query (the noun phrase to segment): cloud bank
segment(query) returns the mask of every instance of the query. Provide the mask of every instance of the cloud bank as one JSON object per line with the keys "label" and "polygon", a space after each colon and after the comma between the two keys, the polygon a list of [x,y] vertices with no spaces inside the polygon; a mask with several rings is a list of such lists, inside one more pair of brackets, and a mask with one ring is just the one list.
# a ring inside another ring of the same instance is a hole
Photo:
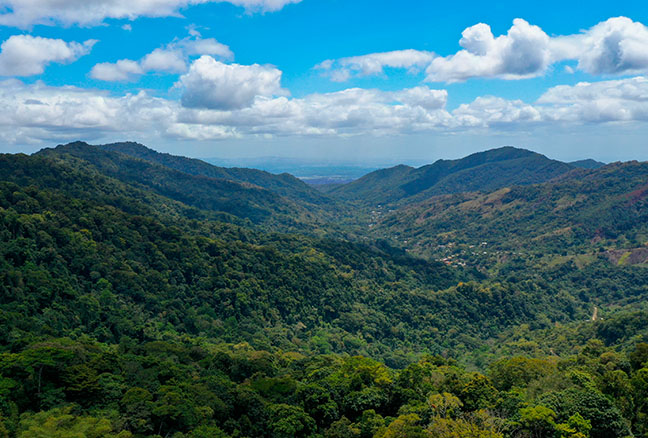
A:
{"label": "cloud bank", "polygon": [[15,79],[0,82],[0,104],[5,110],[0,115],[0,140],[10,144],[25,144],[78,138],[99,137],[113,133],[133,138],[160,138],[201,141],[254,136],[311,136],[398,135],[425,132],[452,134],[463,132],[520,132],[542,126],[563,126],[568,129],[589,124],[648,122],[648,78],[640,77],[553,87],[547,90],[535,103],[484,96],[451,110],[447,108],[448,94],[446,90],[421,86],[395,91],[353,88],[330,93],[316,93],[300,98],[290,98],[281,87],[281,71],[271,66],[224,64],[207,55],[193,61],[189,71],[175,84],[182,94],[180,101],[151,96],[144,91],[115,97],[106,92],[69,87],[49,87],[40,82],[27,84]]}

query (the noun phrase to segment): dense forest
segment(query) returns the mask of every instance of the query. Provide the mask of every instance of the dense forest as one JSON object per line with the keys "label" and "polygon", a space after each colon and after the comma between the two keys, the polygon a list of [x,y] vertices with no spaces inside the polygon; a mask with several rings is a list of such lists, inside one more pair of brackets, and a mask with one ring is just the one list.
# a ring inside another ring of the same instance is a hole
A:
{"label": "dense forest", "polygon": [[29,155],[0,155],[0,437],[203,437],[372,437],[554,437],[561,438],[648,437],[648,164],[632,162],[607,165],[561,163],[522,149],[504,148],[416,169],[404,166],[375,172],[357,181],[321,192],[287,174],[277,175],[250,169],[224,169],[196,160],[159,153],[134,143],[93,146],[78,142]]}

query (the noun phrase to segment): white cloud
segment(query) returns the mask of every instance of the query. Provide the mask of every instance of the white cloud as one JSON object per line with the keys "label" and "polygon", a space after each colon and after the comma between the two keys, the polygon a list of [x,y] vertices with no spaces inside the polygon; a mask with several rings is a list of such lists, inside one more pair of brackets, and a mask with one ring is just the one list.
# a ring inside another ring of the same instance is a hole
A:
{"label": "white cloud", "polygon": [[247,10],[253,12],[270,12],[277,11],[281,9],[288,4],[294,4],[299,3],[303,0],[216,0],[219,1],[225,1],[234,5],[243,7]]}
{"label": "white cloud", "polygon": [[179,16],[182,9],[193,5],[214,2],[225,2],[246,8],[250,12],[265,12],[276,11],[291,3],[298,3],[302,0],[91,0],[0,0],[0,11],[7,11],[0,15],[0,25],[28,28],[36,24],[54,25],[59,24],[67,26],[76,24],[84,26],[100,24],[104,20],[108,18],[133,20],[141,16],[150,17],[156,17]]}
{"label": "white cloud", "polygon": [[14,35],[0,45],[0,76],[30,76],[43,73],[46,66],[51,63],[70,63],[89,53],[96,40],[89,40],[83,43],[68,42],[58,39],[53,39],[23,35]]}
{"label": "white cloud", "polygon": [[128,94],[121,97],[110,97],[107,93],[70,87],[49,87],[40,82],[25,84],[17,80],[7,80],[0,83],[0,106],[4,109],[0,114],[0,139],[9,142],[30,144],[45,141],[74,139],[80,136],[94,138],[109,132],[123,132],[126,136],[160,135],[174,115],[173,105],[168,100],[152,98],[143,92],[136,95]]}
{"label": "white cloud", "polygon": [[342,58],[338,60],[326,60],[315,67],[322,70],[331,71],[330,74],[331,79],[338,82],[343,82],[353,76],[365,76],[383,74],[386,67],[393,68],[403,68],[415,72],[419,71],[431,62],[434,57],[434,53],[410,49],[395,51],[369,54],[367,55]]}
{"label": "white cloud", "polygon": [[191,56],[207,54],[226,60],[230,60],[234,57],[229,47],[212,38],[202,39],[199,33],[195,33],[191,37],[172,42],[163,48],[157,48],[138,61],[126,59],[120,60],[114,63],[100,63],[94,66],[90,73],[92,78],[104,81],[129,81],[136,80],[139,76],[149,72],[166,73],[172,74],[183,73],[187,71],[187,62]]}
{"label": "white cloud", "polygon": [[489,26],[481,23],[464,30],[460,44],[464,49],[451,56],[434,58],[426,70],[427,80],[434,82],[440,81],[449,82],[455,82],[477,77],[512,79],[526,78],[540,75],[545,72],[551,61],[551,53],[549,49],[550,38],[538,26],[534,26],[521,19],[516,19],[506,35],[494,37]]}
{"label": "white cloud", "polygon": [[[449,56],[437,56],[430,52],[411,50],[378,53],[321,62],[316,68],[323,70],[332,80],[342,82],[354,76],[383,74],[386,67],[407,69],[411,73],[418,73],[424,68],[428,82],[459,82],[474,78],[494,78],[511,80],[528,78],[543,75],[556,63],[566,61],[577,61],[576,69],[595,75],[628,75],[648,73],[648,27],[625,17],[615,17],[600,23],[578,34],[550,37],[539,27],[517,18],[506,34],[495,37],[489,25],[480,23],[464,30],[459,43],[463,49]],[[567,71],[574,71],[574,67],[566,66]]]}
{"label": "white cloud", "polygon": [[270,97],[287,93],[280,86],[282,72],[272,66],[225,64],[216,60],[210,56],[205,55],[193,62],[188,72],[180,78],[179,85],[183,86],[182,104],[187,107],[194,108],[221,109],[240,109],[251,105],[257,97]]}
{"label": "white cloud", "polygon": [[90,74],[92,78],[104,81],[128,81],[133,80],[138,76],[145,72],[138,62],[126,59],[120,60],[115,63],[100,63],[95,65],[91,71]]}
{"label": "white cloud", "polygon": [[525,103],[520,100],[507,100],[502,98],[491,96],[477,97],[473,102],[461,105],[452,112],[454,126],[461,127],[501,127],[505,125],[521,125],[543,121],[543,117],[540,111],[532,105]]}
{"label": "white cloud", "polygon": [[186,108],[177,101],[151,97],[145,92],[114,97],[105,92],[68,87],[48,87],[41,83],[25,84],[16,80],[0,82],[0,106],[6,109],[0,115],[0,139],[8,143],[20,143],[25,144],[43,141],[58,141],[91,136],[95,138],[118,133],[123,137],[140,138],[165,138],[195,140],[219,139],[261,135],[292,136],[297,135],[345,135],[368,134],[375,135],[422,131],[449,126],[451,116],[445,111],[446,91],[432,90],[422,87],[394,92],[385,92],[377,90],[351,89],[333,93],[315,94],[299,99],[257,96],[251,105],[238,109],[221,110]]}
{"label": "white cloud", "polygon": [[182,47],[188,55],[206,55],[215,56],[227,60],[233,59],[234,55],[228,46],[223,44],[212,38],[207,38],[205,39],[199,38],[199,35],[193,35],[195,39],[185,39],[178,42],[178,46]]}
{"label": "white cloud", "polygon": [[183,53],[179,50],[169,49],[162,49],[158,48],[144,57],[141,61],[141,66],[144,71],[149,71],[175,73],[181,73],[186,71],[186,65]]}
{"label": "white cloud", "polygon": [[[456,134],[465,132],[486,133],[525,133],[537,128],[565,129],[569,131],[580,125],[630,123],[647,125],[648,119],[648,79],[644,77],[624,79],[550,88],[536,103],[484,96],[450,111],[446,108],[447,92],[423,86],[397,91],[353,88],[331,93],[313,94],[300,98],[274,97],[278,84],[256,89],[253,97],[242,99],[246,105],[232,105],[241,102],[240,96],[217,96],[219,107],[188,107],[175,100],[152,97],[145,92],[114,97],[106,92],[68,87],[49,87],[39,82],[27,84],[14,79],[0,82],[0,138],[3,142],[23,144],[60,141],[78,138],[97,138],[119,134],[121,138],[180,139],[201,141],[256,136],[312,136],[395,135],[425,132]],[[229,73],[241,74],[239,68],[260,66],[235,66]],[[223,80],[217,79],[218,84],[233,84]],[[208,65],[208,71],[213,73],[212,66]]]}
{"label": "white cloud", "polygon": [[632,78],[591,83],[587,82],[580,83],[574,86],[559,86],[551,88],[540,97],[538,104],[548,107],[545,111],[545,119],[551,121],[586,122],[648,121],[648,78],[643,77]]}
{"label": "white cloud", "polygon": [[[217,126],[233,128],[239,135],[261,135],[292,136],[296,135],[317,136],[330,135],[345,136],[361,134],[378,135],[386,135],[429,130],[449,126],[450,116],[444,108],[446,97],[445,90],[426,90],[420,89],[387,92],[354,88],[332,93],[313,94],[300,99],[290,99],[286,97],[270,98],[257,98],[251,106],[237,110],[221,111],[202,109],[184,109],[178,116],[178,122],[188,126],[193,126],[197,132],[204,132],[205,127]],[[428,96],[423,101],[427,108],[415,103],[407,103],[415,96],[419,97],[424,95]]]}
{"label": "white cloud", "polygon": [[648,72],[648,28],[642,24],[625,17],[615,17],[596,25],[587,31],[577,35],[554,38],[554,50],[558,57],[570,58],[578,60],[578,68],[588,73],[596,75],[617,74],[634,74]]}
{"label": "white cloud", "polygon": [[444,108],[446,106],[448,94],[446,90],[439,90],[431,89],[425,86],[420,86],[418,87],[412,88],[392,93],[394,100],[413,107],[419,106],[428,110],[432,110]]}

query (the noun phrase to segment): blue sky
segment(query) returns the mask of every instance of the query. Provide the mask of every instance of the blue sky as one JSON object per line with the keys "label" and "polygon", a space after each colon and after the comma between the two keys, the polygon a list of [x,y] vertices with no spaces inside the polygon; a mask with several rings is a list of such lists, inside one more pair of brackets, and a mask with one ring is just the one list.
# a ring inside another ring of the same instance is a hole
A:
{"label": "blue sky", "polygon": [[33,151],[43,147],[78,139],[94,142],[137,140],[159,150],[199,157],[278,156],[364,162],[369,164],[420,163],[439,158],[452,158],[506,144],[525,147],[565,160],[591,157],[606,161],[635,159],[648,160],[648,27],[648,9],[643,2],[468,2],[329,0],[97,0],[91,3],[83,0],[0,0],[0,104],[7,108],[0,120],[0,152]]}

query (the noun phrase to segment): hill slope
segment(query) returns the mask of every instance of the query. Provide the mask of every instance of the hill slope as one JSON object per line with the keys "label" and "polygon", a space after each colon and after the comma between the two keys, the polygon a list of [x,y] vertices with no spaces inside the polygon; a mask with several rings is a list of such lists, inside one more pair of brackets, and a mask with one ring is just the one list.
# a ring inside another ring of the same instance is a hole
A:
{"label": "hill slope", "polygon": [[300,201],[315,204],[323,204],[331,201],[327,197],[299,179],[287,173],[276,175],[261,170],[244,168],[232,168],[218,167],[201,160],[161,153],[134,142],[123,142],[96,146],[100,149],[117,152],[159,164],[192,175],[197,175],[255,185],[269,190],[279,195],[295,201]]}
{"label": "hill slope", "polygon": [[353,182],[336,188],[330,191],[330,195],[341,199],[376,204],[411,202],[424,199],[431,196],[472,191],[489,191],[506,186],[532,184],[546,181],[575,169],[571,165],[546,158],[545,156],[526,150],[509,147],[504,147],[470,155],[460,160],[439,160],[433,164],[417,168],[401,166],[373,172]]}
{"label": "hill slope", "polygon": [[433,197],[422,202],[404,206],[384,216],[375,229],[377,235],[407,242],[409,247],[430,254],[440,248],[444,253],[449,245],[479,245],[485,241],[492,250],[516,251],[521,250],[555,254],[599,251],[644,245],[648,240],[648,163],[629,162],[612,164],[596,170],[577,170],[549,182],[534,185],[505,188],[488,193],[466,193]]}
{"label": "hill slope", "polygon": [[148,190],[190,206],[205,210],[230,214],[242,219],[247,219],[256,224],[273,224],[284,229],[304,226],[303,222],[308,222],[314,218],[307,210],[294,202],[271,191],[257,186],[225,179],[190,174],[169,167],[121,153],[106,150],[80,142],[59,146],[53,149],[44,149],[36,154],[40,156],[57,157],[63,161],[72,157],[83,160],[103,174],[131,185]]}
{"label": "hill slope", "polygon": [[[88,166],[86,161],[57,154],[30,156],[0,155],[0,314],[5,347],[15,339],[42,339],[48,336],[67,336],[78,330],[102,341],[117,342],[124,336],[152,340],[169,330],[174,334],[198,335],[235,342],[246,340],[259,347],[280,346],[291,349],[329,349],[391,357],[400,349],[408,350],[410,343],[390,329],[408,318],[402,315],[417,311],[406,302],[425,300],[424,308],[448,308],[452,294],[434,295],[434,291],[444,290],[458,283],[461,273],[434,262],[413,258],[388,246],[265,233],[200,218],[194,210],[169,199],[165,200],[173,214],[163,212],[164,199],[156,193],[127,185]],[[417,342],[434,346],[440,339],[426,335],[422,326]],[[362,339],[371,335],[371,346]],[[399,307],[394,309],[394,298],[398,297]],[[358,339],[357,330],[367,333]]]}

